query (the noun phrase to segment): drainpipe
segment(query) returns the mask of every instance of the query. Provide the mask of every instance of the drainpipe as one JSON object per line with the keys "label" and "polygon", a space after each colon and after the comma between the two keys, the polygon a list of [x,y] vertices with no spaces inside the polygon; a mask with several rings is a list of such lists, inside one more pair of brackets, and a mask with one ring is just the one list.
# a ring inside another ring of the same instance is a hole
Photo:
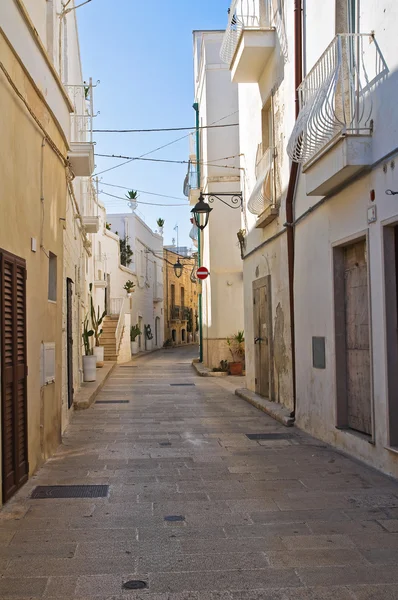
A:
{"label": "drainpipe", "polygon": [[[194,102],[193,107],[196,112],[196,154],[197,176],[197,187],[200,191],[201,179],[200,151],[200,132],[199,125],[200,127],[199,112],[199,104]],[[200,354],[199,359],[201,364],[203,361],[203,333],[202,310],[202,293],[200,292],[198,296],[199,327],[199,334]],[[202,266],[201,265],[201,231],[202,230],[198,229],[198,267]],[[200,282],[200,290],[202,285]]]}
{"label": "drainpipe", "polygon": [[[292,358],[293,407],[292,416],[295,417],[297,396],[296,395],[296,365],[295,342],[295,328],[294,275],[295,245],[294,214],[294,199],[298,177],[299,167],[298,163],[292,162],[286,200],[287,247],[288,259],[289,297],[290,311]],[[302,0],[294,0],[294,45],[295,67],[295,114],[297,119],[300,110],[298,88],[302,82],[303,74],[303,15]]]}

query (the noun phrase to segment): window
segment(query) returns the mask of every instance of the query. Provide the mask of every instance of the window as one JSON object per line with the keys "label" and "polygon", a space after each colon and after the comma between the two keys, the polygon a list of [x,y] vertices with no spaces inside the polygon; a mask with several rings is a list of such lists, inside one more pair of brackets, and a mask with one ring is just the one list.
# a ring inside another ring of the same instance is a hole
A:
{"label": "window", "polygon": [[173,283],[171,286],[171,305],[172,307],[175,306],[175,286]]}
{"label": "window", "polygon": [[180,293],[181,295],[181,307],[184,307],[185,305],[185,291],[184,287],[181,287]]}
{"label": "window", "polygon": [[57,298],[57,256],[50,252],[49,255],[49,272],[48,295],[48,300],[56,302]]}

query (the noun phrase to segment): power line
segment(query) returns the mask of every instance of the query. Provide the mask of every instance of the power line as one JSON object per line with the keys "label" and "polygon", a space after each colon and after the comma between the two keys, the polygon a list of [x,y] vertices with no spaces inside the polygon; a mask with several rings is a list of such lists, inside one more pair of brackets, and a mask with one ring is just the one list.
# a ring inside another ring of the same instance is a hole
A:
{"label": "power line", "polygon": [[[144,202],[139,200],[135,200],[131,202],[136,202],[139,204],[155,206],[170,207],[181,206],[185,206],[189,207],[189,203],[179,204],[166,204],[154,203]],[[101,191],[100,193],[113,198],[125,201],[125,202],[132,201],[125,197],[121,197]]]}
{"label": "power line", "polygon": [[[127,129],[123,130],[109,129],[101,129],[93,130],[94,133],[142,133],[161,132],[182,131],[193,130],[192,126],[190,127],[164,128],[148,129]],[[215,125],[200,126],[199,129],[204,129],[223,128],[239,126],[239,123],[235,123],[231,124]]]}
{"label": "power line", "polygon": [[[138,192],[144,194],[152,195],[167,198],[183,201],[184,199],[177,197],[162,194],[151,192],[140,190],[135,190]],[[101,185],[105,185],[105,186],[117,188],[129,191],[133,188],[127,187],[114,184],[106,183],[105,183],[101,181]],[[127,198],[124,199],[128,200]]]}
{"label": "power line", "polygon": [[[183,160],[178,160],[158,159],[138,157],[131,157],[119,155],[112,155],[95,153],[95,156],[110,158],[121,159],[126,159],[130,161],[137,161],[135,160],[154,162],[162,163],[183,164],[191,164],[191,161]],[[213,167],[229,169],[236,169],[240,170],[240,167],[231,166],[225,165],[219,165],[208,163],[201,162],[200,164]],[[236,157],[226,157],[228,158],[214,159],[217,160],[226,160],[231,159]],[[196,162],[192,164],[197,164]]]}

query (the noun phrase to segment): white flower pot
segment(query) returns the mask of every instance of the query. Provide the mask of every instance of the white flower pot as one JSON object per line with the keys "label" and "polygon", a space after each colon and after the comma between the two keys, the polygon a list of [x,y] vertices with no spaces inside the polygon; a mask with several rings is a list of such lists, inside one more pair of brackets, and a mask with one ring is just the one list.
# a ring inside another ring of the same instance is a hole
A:
{"label": "white flower pot", "polygon": [[151,351],[152,349],[152,340],[146,339],[146,351]]}
{"label": "white flower pot", "polygon": [[96,369],[97,357],[94,355],[90,355],[88,356],[83,356],[83,380],[86,382],[91,382],[96,381]]}
{"label": "white flower pot", "polygon": [[192,343],[193,341],[193,335],[194,334],[190,333],[188,335],[188,343]]}
{"label": "white flower pot", "polygon": [[95,356],[97,360],[96,367],[100,368],[104,366],[104,347],[102,346],[95,346],[93,350],[94,356]]}
{"label": "white flower pot", "polygon": [[139,345],[138,341],[135,341],[131,342],[131,354],[134,355],[138,354],[139,350]]}

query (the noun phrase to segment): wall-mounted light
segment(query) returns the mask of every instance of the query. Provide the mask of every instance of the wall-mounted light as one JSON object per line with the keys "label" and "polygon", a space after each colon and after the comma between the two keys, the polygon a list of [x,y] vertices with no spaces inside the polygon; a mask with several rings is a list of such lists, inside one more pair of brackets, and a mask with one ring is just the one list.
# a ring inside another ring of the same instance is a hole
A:
{"label": "wall-mounted light", "polygon": [[177,278],[179,278],[182,276],[183,266],[181,263],[179,257],[177,261],[173,266],[174,272]]}
{"label": "wall-mounted light", "polygon": [[[243,210],[243,198],[241,192],[235,193],[204,193],[200,192],[199,200],[191,212],[194,218],[196,226],[203,231],[207,225],[209,221],[210,212],[213,210],[205,201],[205,197],[208,197],[209,203],[213,203],[215,199],[219,200],[224,204],[230,208]],[[204,215],[205,217],[203,225],[200,222],[200,215]],[[226,201],[225,198],[229,198],[229,201]]]}

